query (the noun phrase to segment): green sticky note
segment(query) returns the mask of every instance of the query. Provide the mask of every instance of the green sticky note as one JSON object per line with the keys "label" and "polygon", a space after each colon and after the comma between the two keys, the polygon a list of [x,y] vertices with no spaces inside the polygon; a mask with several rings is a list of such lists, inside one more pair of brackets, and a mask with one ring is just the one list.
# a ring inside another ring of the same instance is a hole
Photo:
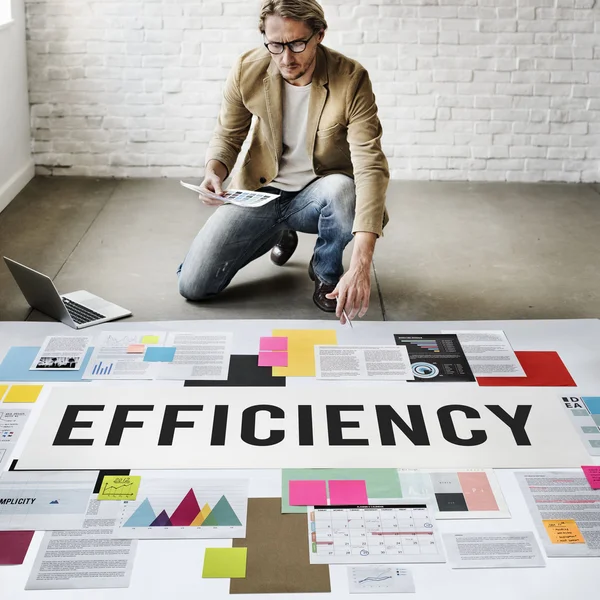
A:
{"label": "green sticky note", "polygon": [[98,500],[136,500],[141,480],[141,476],[104,476],[98,497]]}
{"label": "green sticky note", "polygon": [[159,342],[159,336],[151,335],[147,335],[142,337],[141,344],[158,344]]}
{"label": "green sticky note", "polygon": [[247,548],[207,548],[205,551],[202,578],[246,578]]}

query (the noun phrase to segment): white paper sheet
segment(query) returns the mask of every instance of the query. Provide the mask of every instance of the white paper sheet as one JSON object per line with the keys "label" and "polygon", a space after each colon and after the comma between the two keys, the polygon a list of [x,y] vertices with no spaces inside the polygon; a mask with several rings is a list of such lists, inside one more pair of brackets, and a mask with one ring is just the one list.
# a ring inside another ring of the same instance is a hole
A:
{"label": "white paper sheet", "polygon": [[[547,555],[553,557],[564,557],[579,556],[596,557],[600,556],[600,490],[592,490],[583,472],[559,471],[547,471],[543,472],[528,471],[515,473],[526,502]],[[544,524],[544,520],[557,521],[574,520],[586,543],[552,543]]]}
{"label": "white paper sheet", "polygon": [[114,502],[120,506],[115,536],[122,538],[139,539],[218,538],[224,539],[243,538],[246,534],[247,505],[249,480],[208,479],[189,471],[164,473],[160,475],[137,472],[132,473],[142,476],[136,501]]}
{"label": "white paper sheet", "polygon": [[446,330],[441,333],[453,333],[457,335],[474,375],[481,377],[522,377],[526,376],[504,332],[500,330],[487,330],[483,331],[477,330]]}
{"label": "white paper sheet", "polygon": [[580,396],[562,396],[561,401],[569,416],[578,434],[588,453],[592,456],[600,456],[600,422],[597,421],[598,416],[592,413],[586,402],[594,402],[594,397]]}
{"label": "white paper sheet", "polygon": [[[35,530],[80,529],[86,517],[93,489],[98,475],[98,471],[68,472],[11,472],[0,474],[0,530]],[[98,518],[116,518],[119,507],[105,501],[101,506],[94,510],[98,515],[88,515]]]}
{"label": "white paper sheet", "polygon": [[260,207],[270,202],[279,197],[279,195],[256,191],[229,189],[225,191],[225,195],[221,196],[212,193],[195,185],[180,181],[181,186],[196,192],[202,196],[211,199],[246,207]]}
{"label": "white paper sheet", "polygon": [[55,370],[59,371],[80,369],[92,338],[84,336],[47,336],[29,370],[40,371]]}
{"label": "white paper sheet", "polygon": [[[91,518],[84,521],[82,530],[47,531],[44,536],[25,588],[27,590],[123,588],[129,587],[137,545],[137,540],[115,538],[114,531],[116,520]],[[88,509],[88,514],[100,509],[99,504],[108,504],[92,500]]]}
{"label": "white paper sheet", "polygon": [[492,469],[481,470],[473,469],[458,469],[415,470],[399,469],[398,474],[404,498],[423,498],[430,499],[433,507],[437,509],[434,516],[438,520],[465,519],[493,519],[510,518],[510,513],[502,492],[501,487]]}
{"label": "white paper sheet", "polygon": [[506,532],[500,533],[488,532],[486,533],[469,533],[447,534],[442,535],[451,567],[455,569],[484,568],[545,567],[545,562],[538,544],[532,532]]}
{"label": "white paper sheet", "polygon": [[132,353],[127,350],[132,345],[142,345],[146,347],[162,347],[167,333],[163,331],[148,332],[128,331],[102,332],[94,342],[94,350],[82,379],[119,380],[153,379],[153,370],[156,363],[144,361],[144,352]]}
{"label": "white paper sheet", "polygon": [[386,504],[381,504],[307,507],[308,525],[309,560],[311,564],[393,564],[401,561],[405,563],[436,563],[445,562],[441,540],[432,516],[433,512],[426,502],[386,500]]}
{"label": "white paper sheet", "polygon": [[[53,388],[20,457],[20,469],[88,469],[311,468],[400,468],[490,468],[528,468],[569,467],[585,464],[589,458],[572,427],[565,420],[564,409],[552,391],[514,388],[510,390],[453,385],[441,394],[439,387],[382,383],[375,394],[365,395],[365,388],[351,384],[325,389],[324,383],[311,389],[214,387],[210,388],[174,387],[167,392],[160,386],[78,386]],[[129,420],[144,424],[139,427],[126,427],[116,441],[125,410]],[[167,443],[158,444],[163,430]],[[102,407],[90,412],[87,405],[95,405]],[[72,427],[81,423],[90,423],[88,427]],[[112,444],[105,444],[112,430]],[[192,425],[176,425],[182,421]],[[304,418],[310,411],[311,420]]]}
{"label": "white paper sheet", "polygon": [[412,574],[409,570],[400,566],[392,565],[375,565],[367,567],[347,567],[349,590],[350,594],[395,593],[415,593],[415,586]]}
{"label": "white paper sheet", "polygon": [[170,332],[167,336],[165,346],[176,348],[174,359],[171,363],[156,363],[153,371],[155,379],[200,380],[226,380],[228,376],[233,334],[229,333],[197,332]]}
{"label": "white paper sheet", "polygon": [[30,414],[30,410],[12,409],[0,409],[0,472],[7,465],[17,441]]}
{"label": "white paper sheet", "polygon": [[315,346],[315,355],[316,375],[317,379],[372,380],[414,380],[414,375],[412,371],[408,352],[405,346]]}

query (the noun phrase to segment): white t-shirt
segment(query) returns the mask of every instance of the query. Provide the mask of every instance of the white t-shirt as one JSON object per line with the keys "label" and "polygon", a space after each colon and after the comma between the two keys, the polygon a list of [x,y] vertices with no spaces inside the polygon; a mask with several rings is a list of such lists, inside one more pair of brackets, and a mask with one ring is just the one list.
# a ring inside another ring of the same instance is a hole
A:
{"label": "white t-shirt", "polygon": [[316,178],[311,159],[307,153],[306,140],[309,101],[311,89],[311,84],[304,86],[293,86],[284,80],[283,113],[283,130],[282,134],[283,150],[279,166],[279,171],[276,177],[270,185],[285,191],[299,191]]}

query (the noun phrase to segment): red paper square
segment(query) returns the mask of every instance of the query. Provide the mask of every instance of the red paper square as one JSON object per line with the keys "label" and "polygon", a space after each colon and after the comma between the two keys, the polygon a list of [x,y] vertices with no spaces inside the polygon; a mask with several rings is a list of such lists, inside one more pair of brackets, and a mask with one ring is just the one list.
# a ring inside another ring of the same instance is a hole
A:
{"label": "red paper square", "polygon": [[551,351],[515,351],[516,355],[527,376],[523,377],[478,377],[477,381],[480,386],[538,386],[575,387],[576,384],[557,352]]}

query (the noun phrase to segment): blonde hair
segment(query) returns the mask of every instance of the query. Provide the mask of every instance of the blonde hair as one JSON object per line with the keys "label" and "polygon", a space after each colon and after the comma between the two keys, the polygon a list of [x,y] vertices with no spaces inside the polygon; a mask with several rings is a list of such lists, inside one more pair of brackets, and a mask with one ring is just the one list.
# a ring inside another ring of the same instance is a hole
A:
{"label": "blonde hair", "polygon": [[264,0],[262,4],[259,19],[259,30],[263,35],[265,32],[265,19],[269,16],[277,16],[303,22],[314,32],[327,29],[327,24],[323,9],[319,3],[315,0]]}

